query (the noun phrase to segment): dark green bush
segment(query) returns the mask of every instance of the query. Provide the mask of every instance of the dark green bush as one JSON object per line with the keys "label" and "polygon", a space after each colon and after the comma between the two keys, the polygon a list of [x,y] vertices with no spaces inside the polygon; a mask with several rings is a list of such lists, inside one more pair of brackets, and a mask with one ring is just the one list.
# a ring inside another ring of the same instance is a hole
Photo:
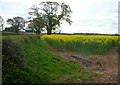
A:
{"label": "dark green bush", "polygon": [[17,79],[18,75],[16,75],[20,72],[23,67],[23,57],[22,53],[23,55],[23,50],[22,41],[19,41],[19,43],[16,43],[14,39],[15,38],[9,37],[3,37],[2,42],[2,71],[3,75],[2,78],[3,76],[2,80],[3,78],[3,83],[6,83],[4,82],[9,80],[10,83],[11,81],[11,80],[15,79],[15,76]]}
{"label": "dark green bush", "polygon": [[[3,38],[2,45],[2,49],[3,61],[10,61],[11,63],[17,65],[21,65],[22,63],[22,57],[18,57],[21,56],[22,56],[22,46],[17,43],[16,43],[10,38],[5,38],[4,40]],[[3,63],[4,63],[5,62],[3,62]]]}

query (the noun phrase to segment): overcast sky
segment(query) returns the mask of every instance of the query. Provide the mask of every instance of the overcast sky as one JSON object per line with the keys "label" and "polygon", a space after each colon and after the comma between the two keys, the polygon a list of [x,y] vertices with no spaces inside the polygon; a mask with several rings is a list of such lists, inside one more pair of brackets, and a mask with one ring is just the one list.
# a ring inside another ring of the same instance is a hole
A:
{"label": "overcast sky", "polygon": [[[61,29],[63,33],[118,33],[118,1],[120,0],[48,0],[51,1],[63,2],[70,6],[73,12],[71,15],[71,20],[73,21],[72,25],[68,25],[70,24],[64,22],[61,26],[60,30]],[[0,0],[0,16],[2,16],[3,17],[5,21],[9,18],[12,18],[18,16],[24,17],[26,20],[29,15],[28,14],[29,10],[30,12],[29,8],[32,7],[33,4],[35,4],[35,5],[42,2],[43,1],[49,1],[47,0]]]}

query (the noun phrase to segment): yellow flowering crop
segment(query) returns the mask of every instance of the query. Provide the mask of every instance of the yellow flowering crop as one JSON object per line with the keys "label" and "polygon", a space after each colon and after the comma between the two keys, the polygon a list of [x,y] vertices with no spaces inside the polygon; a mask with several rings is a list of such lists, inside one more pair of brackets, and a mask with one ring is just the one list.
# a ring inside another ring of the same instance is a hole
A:
{"label": "yellow flowering crop", "polygon": [[51,45],[55,48],[59,49],[60,50],[75,51],[81,52],[82,51],[92,51],[94,50],[93,54],[96,53],[103,53],[107,52],[110,48],[114,46],[118,46],[118,36],[113,36],[97,35],[44,35],[43,34],[42,39],[46,40],[47,43]]}

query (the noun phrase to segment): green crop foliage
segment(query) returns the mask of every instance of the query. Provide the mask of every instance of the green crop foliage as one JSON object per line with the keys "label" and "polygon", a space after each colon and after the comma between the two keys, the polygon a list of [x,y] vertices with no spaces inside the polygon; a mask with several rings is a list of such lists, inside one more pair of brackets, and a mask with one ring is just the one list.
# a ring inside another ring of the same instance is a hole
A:
{"label": "green crop foliage", "polygon": [[108,52],[112,47],[118,47],[120,44],[118,42],[118,36],[111,36],[95,35],[43,35],[42,38],[43,39],[50,45],[55,48],[61,51],[70,51],[79,53],[84,55],[99,54],[104,54]]}

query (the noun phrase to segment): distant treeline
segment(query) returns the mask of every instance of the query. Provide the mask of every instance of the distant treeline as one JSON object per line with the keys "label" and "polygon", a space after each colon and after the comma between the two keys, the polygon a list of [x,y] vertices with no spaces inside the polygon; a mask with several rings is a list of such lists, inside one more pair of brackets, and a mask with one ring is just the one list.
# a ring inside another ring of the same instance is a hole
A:
{"label": "distant treeline", "polygon": [[73,33],[73,35],[108,35],[115,36],[119,36],[120,34],[105,34],[93,33]]}
{"label": "distant treeline", "polygon": [[8,35],[35,35],[35,33],[27,32],[21,32],[17,33],[13,32],[2,32],[2,34],[3,36]]}
{"label": "distant treeline", "polygon": [[93,33],[72,33],[74,34],[70,33],[51,33],[54,34],[59,35],[57,34],[64,35],[105,35],[116,36],[120,36],[120,34],[105,34]]}
{"label": "distant treeline", "polygon": [[[116,36],[120,36],[120,34],[106,34],[92,33],[52,33],[52,35],[105,35]],[[2,32],[2,35],[36,35],[34,34],[36,33],[27,31],[25,32],[21,32],[17,33],[11,32]],[[43,33],[40,35],[46,35],[48,33]]]}

